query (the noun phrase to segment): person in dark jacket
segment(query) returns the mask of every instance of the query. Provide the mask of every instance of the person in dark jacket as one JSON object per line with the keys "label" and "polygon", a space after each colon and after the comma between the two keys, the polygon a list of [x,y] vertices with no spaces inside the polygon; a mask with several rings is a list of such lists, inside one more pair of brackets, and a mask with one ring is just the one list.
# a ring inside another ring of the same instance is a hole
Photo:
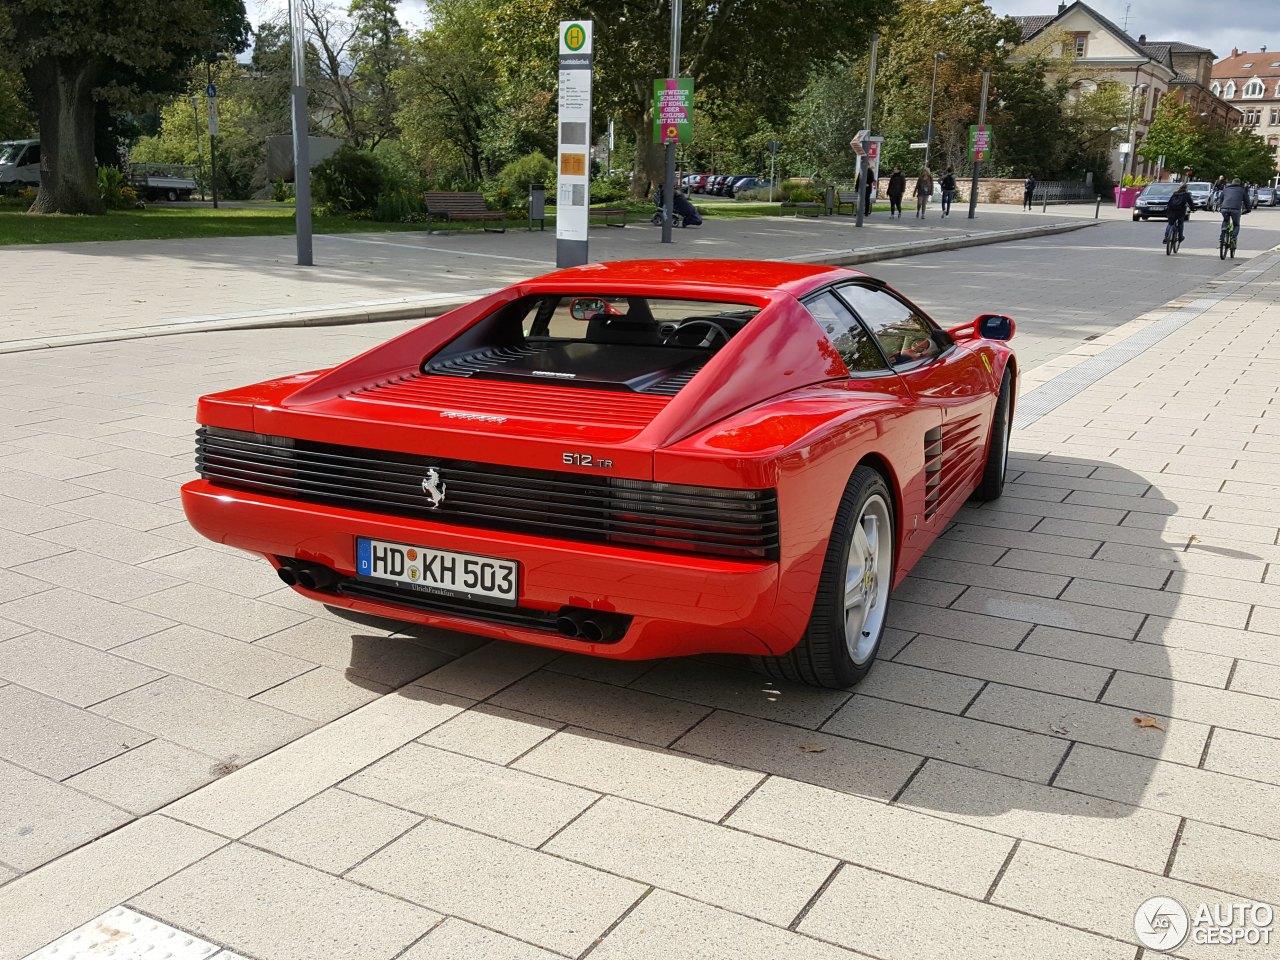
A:
{"label": "person in dark jacket", "polygon": [[1239,178],[1233,178],[1223,190],[1220,209],[1223,221],[1220,236],[1220,243],[1225,238],[1228,221],[1233,222],[1237,243],[1240,230],[1240,218],[1242,214],[1250,212],[1251,208],[1248,189],[1243,186]]}
{"label": "person in dark jacket", "polygon": [[1035,178],[1029,174],[1024,182],[1024,192],[1023,209],[1028,210],[1032,209],[1033,198],[1036,185]]}
{"label": "person in dark jacket", "polygon": [[703,222],[701,215],[682,190],[677,190],[674,195],[673,202],[673,212],[682,216],[681,227],[701,226]]}
{"label": "person in dark jacket", "polygon": [[1177,225],[1178,239],[1180,243],[1185,241],[1184,224],[1190,216],[1193,206],[1193,199],[1188,190],[1187,184],[1183,182],[1172,195],[1167,203],[1166,212],[1168,220]]}
{"label": "person in dark jacket", "polygon": [[900,219],[902,214],[902,199],[905,193],[906,185],[905,177],[899,167],[895,167],[888,181],[887,192],[891,208],[891,218],[895,216]]}
{"label": "person in dark jacket", "polygon": [[869,167],[863,174],[864,178],[863,188],[864,192],[863,205],[864,215],[870,215],[877,184],[872,171]]}
{"label": "person in dark jacket", "polygon": [[927,167],[922,167],[921,172],[916,182],[913,192],[916,202],[916,218],[924,218],[928,200],[932,195],[934,184],[932,175]]}
{"label": "person in dark jacket", "polygon": [[952,167],[948,167],[945,172],[940,181],[942,210],[941,216],[944,218],[949,215],[951,205],[956,189],[956,181]]}

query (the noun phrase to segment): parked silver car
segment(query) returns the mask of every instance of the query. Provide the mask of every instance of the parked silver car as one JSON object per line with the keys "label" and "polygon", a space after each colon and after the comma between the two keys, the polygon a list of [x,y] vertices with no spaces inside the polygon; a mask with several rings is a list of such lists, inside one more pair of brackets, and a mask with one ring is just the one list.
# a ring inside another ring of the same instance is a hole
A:
{"label": "parked silver car", "polygon": [[1274,187],[1266,185],[1262,185],[1257,188],[1257,205],[1275,206],[1280,205],[1280,192]]}
{"label": "parked silver car", "polygon": [[1194,207],[1197,209],[1207,209],[1210,207],[1212,191],[1212,183],[1201,181],[1188,182],[1188,191],[1192,196]]}

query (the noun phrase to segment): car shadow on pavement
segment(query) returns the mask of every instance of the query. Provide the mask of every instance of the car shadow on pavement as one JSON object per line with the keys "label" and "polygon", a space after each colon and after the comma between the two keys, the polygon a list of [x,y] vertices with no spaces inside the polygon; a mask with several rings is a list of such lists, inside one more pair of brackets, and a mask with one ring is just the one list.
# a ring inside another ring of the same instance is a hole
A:
{"label": "car shadow on pavement", "polygon": [[[1140,807],[1152,781],[1170,764],[1195,770],[1206,750],[1209,726],[1172,718],[1173,679],[1223,687],[1231,658],[1214,653],[1212,631],[1198,630],[1207,601],[1168,590],[1193,545],[1200,556],[1216,550],[1237,563],[1253,563],[1246,550],[1163,530],[1176,509],[1143,474],[1099,460],[1059,457],[1012,466],[1004,499],[987,505],[967,505],[895,594],[881,657],[867,680],[851,692],[769,681],[734,657],[696,657],[658,661],[613,661],[431,631],[419,639],[439,648],[455,638],[458,658],[399,691],[416,699],[462,696],[482,701],[468,711],[478,746],[443,729],[448,749],[533,770],[588,787],[604,743],[612,766],[652,763],[642,753],[682,759],[675,768],[692,790],[724,769],[753,771],[907,807],[1011,834],[1079,823],[1080,818],[1128,820],[1114,840],[1175,830],[1177,818]],[[378,642],[361,637],[353,647],[352,671],[366,677]],[[491,725],[521,748],[510,756],[485,744]]]}

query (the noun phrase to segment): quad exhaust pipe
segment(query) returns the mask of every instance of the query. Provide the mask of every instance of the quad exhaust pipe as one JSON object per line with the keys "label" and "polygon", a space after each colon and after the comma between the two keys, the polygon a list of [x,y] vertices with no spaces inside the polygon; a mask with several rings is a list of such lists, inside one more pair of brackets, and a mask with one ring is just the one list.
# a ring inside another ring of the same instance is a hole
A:
{"label": "quad exhaust pipe", "polygon": [[324,591],[335,585],[339,578],[337,572],[321,564],[283,558],[277,572],[281,581],[290,586],[297,586],[314,591]]}
{"label": "quad exhaust pipe", "polygon": [[567,607],[561,610],[556,622],[557,631],[564,636],[590,643],[614,643],[621,639],[625,633],[631,618],[621,614]]}

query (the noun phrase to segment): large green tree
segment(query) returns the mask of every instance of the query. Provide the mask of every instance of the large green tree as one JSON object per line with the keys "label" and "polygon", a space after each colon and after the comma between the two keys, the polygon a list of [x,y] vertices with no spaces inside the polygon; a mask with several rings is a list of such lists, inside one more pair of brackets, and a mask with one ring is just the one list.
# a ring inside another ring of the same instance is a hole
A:
{"label": "large green tree", "polygon": [[123,107],[165,87],[181,86],[191,61],[221,50],[237,52],[245,47],[249,31],[242,0],[6,0],[8,23],[0,23],[0,53],[21,71],[34,98],[42,146],[41,187],[31,209],[37,213],[101,213],[103,206],[97,190],[94,151],[95,110],[100,102]]}
{"label": "large green tree", "polygon": [[1205,133],[1192,115],[1189,107],[1179,103],[1172,97],[1165,97],[1160,103],[1155,116],[1136,152],[1145,160],[1154,163],[1159,157],[1164,156],[1164,168],[1170,170],[1181,170],[1186,167],[1198,168],[1204,159]]}
{"label": "large green tree", "polygon": [[[688,0],[683,4],[681,74],[716,97],[752,103],[759,115],[769,120],[785,116],[790,99],[804,85],[812,67],[849,51],[865,51],[874,24],[893,15],[894,4],[863,0],[776,0],[770,4],[717,0]],[[504,76],[535,75],[544,90],[555,89],[557,47],[556,25],[560,20],[589,19],[594,22],[596,67],[593,95],[597,117],[613,116],[632,131],[637,150],[633,192],[643,194],[651,181],[660,180],[662,148],[651,143],[653,81],[669,74],[670,4],[624,0],[504,0],[495,16],[500,29],[493,32]]]}
{"label": "large green tree", "polygon": [[512,156],[496,157],[486,148],[494,136],[498,118],[498,76],[486,40],[492,25],[485,0],[434,0],[429,5],[433,25],[402,44],[402,64],[392,75],[391,84],[399,106],[395,118],[403,133],[404,144],[435,181],[457,175],[466,180],[481,180]]}
{"label": "large green tree", "polygon": [[0,140],[27,138],[33,134],[36,128],[34,115],[30,107],[30,96],[22,76],[14,71],[0,70]]}

